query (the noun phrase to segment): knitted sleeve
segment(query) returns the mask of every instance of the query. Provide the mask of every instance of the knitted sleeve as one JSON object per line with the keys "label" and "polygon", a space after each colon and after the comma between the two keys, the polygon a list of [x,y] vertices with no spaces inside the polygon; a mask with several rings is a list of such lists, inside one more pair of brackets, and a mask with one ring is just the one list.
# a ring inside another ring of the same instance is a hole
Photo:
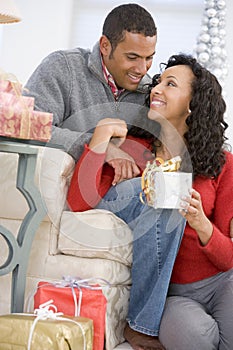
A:
{"label": "knitted sleeve", "polygon": [[73,174],[68,192],[67,198],[67,202],[70,208],[74,211],[84,211],[95,207],[110,187],[112,182],[114,173],[112,168],[108,164],[104,163],[105,157],[105,153],[96,153],[89,149],[90,148],[85,144],[85,149],[82,155],[77,163]]}
{"label": "knitted sleeve", "polygon": [[230,238],[230,222],[233,217],[233,155],[230,153],[226,153],[226,163],[216,183],[216,196],[214,210],[214,215],[212,220],[214,229],[212,236],[210,240],[206,246],[202,248],[209,260],[220,270],[225,271],[233,267],[233,243]]}

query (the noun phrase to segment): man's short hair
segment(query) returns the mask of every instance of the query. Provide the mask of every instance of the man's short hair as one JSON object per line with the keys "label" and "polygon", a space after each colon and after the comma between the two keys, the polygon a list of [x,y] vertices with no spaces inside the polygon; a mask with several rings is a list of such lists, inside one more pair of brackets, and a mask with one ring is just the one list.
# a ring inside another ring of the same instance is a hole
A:
{"label": "man's short hair", "polygon": [[114,51],[119,42],[123,41],[125,36],[126,31],[134,33],[142,34],[145,36],[155,36],[157,33],[157,29],[154,21],[150,13],[142,7],[137,4],[124,4],[117,7],[112,10],[107,16],[104,23],[103,28],[102,34],[106,36],[109,40],[112,46],[112,52]]}

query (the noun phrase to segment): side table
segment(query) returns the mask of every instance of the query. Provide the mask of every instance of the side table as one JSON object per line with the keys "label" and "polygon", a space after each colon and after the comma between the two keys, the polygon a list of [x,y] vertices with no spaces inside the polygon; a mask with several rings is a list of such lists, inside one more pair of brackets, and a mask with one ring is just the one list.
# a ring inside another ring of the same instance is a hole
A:
{"label": "side table", "polygon": [[8,246],[8,256],[5,262],[0,267],[0,276],[12,272],[11,299],[11,312],[23,312],[24,304],[24,299],[26,283],[26,276],[30,252],[33,240],[36,232],[41,222],[46,214],[46,207],[42,199],[40,192],[34,182],[35,171],[36,167],[38,151],[38,146],[47,146],[48,144],[42,142],[13,139],[9,140],[1,136],[0,141],[0,152],[19,154],[16,183],[16,187],[22,194],[25,198],[29,207],[29,210],[25,216],[20,226],[18,233],[16,237],[6,228],[0,224],[0,233],[5,240]]}

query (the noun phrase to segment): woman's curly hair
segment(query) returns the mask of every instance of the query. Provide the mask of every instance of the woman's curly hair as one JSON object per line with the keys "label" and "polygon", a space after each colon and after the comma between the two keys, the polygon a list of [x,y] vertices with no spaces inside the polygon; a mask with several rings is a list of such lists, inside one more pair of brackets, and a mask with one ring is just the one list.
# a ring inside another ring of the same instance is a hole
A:
{"label": "woman's curly hair", "polygon": [[[185,65],[190,67],[195,77],[192,83],[192,96],[190,104],[190,108],[191,112],[187,118],[186,122],[188,129],[184,136],[189,154],[192,164],[194,177],[199,175],[211,178],[216,178],[220,173],[225,161],[224,146],[227,139],[225,136],[225,131],[229,125],[224,120],[224,115],[226,108],[226,104],[222,96],[222,88],[217,79],[214,75],[200,64],[197,61],[192,55],[179,54],[171,56],[166,64],[161,64],[161,68],[164,65],[166,69],[173,66],[180,65]],[[149,97],[152,88],[158,84],[157,80],[160,75],[156,74],[152,80],[152,84],[149,85],[149,91],[146,98],[146,104],[148,107],[150,103]]]}

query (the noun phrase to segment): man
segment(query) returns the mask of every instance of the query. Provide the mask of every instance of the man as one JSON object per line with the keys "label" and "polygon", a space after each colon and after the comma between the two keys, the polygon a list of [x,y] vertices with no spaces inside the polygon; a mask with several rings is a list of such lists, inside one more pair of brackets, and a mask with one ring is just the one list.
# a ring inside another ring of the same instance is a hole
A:
{"label": "man", "polygon": [[[142,116],[146,114],[145,107],[141,108],[145,99],[143,86],[150,81],[147,72],[151,66],[155,50],[157,31],[153,18],[145,9],[136,4],[125,4],[114,8],[108,15],[105,20],[101,37],[99,41],[94,47],[92,52],[79,48],[71,50],[55,52],[46,57],[32,75],[26,85],[30,95],[35,97],[36,109],[53,113],[54,118],[51,143],[63,144],[64,149],[77,160],[82,152],[84,144],[89,141],[91,135],[89,133],[96,125],[99,120],[108,117],[125,119],[128,124],[142,126],[151,131],[151,122]],[[121,174],[125,178],[138,174],[138,169],[134,163],[133,159],[112,144],[108,151],[107,159],[115,169],[116,173]],[[120,175],[114,181],[118,181],[122,176]]]}
{"label": "man", "polygon": [[[107,117],[124,119],[128,125],[134,125],[139,126],[152,132],[155,124],[146,117],[147,109],[143,107],[145,99],[145,90],[144,85],[150,82],[147,72],[151,66],[155,51],[157,31],[154,21],[149,13],[143,8],[136,4],[125,4],[115,8],[109,13],[104,22],[102,35],[99,41],[94,47],[92,52],[80,48],[64,51],[58,51],[45,58],[30,78],[26,86],[30,95],[35,97],[36,108],[42,110],[53,113],[54,117],[51,143],[61,144],[77,161],[82,152],[84,144],[89,142],[92,131],[99,120]],[[106,160],[115,170],[114,183],[138,175],[139,170],[132,158],[113,143],[108,147]],[[164,349],[157,338],[133,330],[127,325],[125,331],[125,337],[135,350],[144,349]]]}

